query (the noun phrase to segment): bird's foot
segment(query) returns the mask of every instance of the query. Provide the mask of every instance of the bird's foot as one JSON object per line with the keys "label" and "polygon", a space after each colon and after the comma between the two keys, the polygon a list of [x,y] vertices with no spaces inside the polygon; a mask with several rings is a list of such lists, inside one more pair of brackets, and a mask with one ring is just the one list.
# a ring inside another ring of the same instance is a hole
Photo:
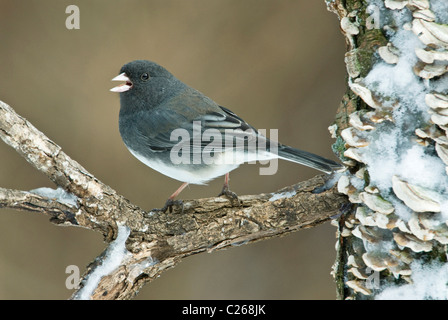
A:
{"label": "bird's foot", "polygon": [[220,196],[224,196],[228,198],[232,204],[233,205],[241,206],[240,205],[240,201],[238,198],[237,194],[231,191],[228,186],[225,185],[222,190],[218,197]]}
{"label": "bird's foot", "polygon": [[178,200],[168,199],[165,204],[163,208],[156,208],[151,210],[151,212],[161,212],[166,213],[168,209],[170,214],[171,213],[173,212],[173,206],[177,206],[181,207],[181,212],[179,213],[182,213],[184,209],[184,205],[182,200]]}

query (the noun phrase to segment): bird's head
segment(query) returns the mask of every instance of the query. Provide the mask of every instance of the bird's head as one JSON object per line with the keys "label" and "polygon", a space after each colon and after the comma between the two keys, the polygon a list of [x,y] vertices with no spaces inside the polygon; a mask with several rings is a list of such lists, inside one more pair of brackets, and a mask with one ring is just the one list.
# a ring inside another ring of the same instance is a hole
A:
{"label": "bird's head", "polygon": [[150,105],[155,105],[177,90],[172,90],[180,87],[181,82],[176,79],[171,73],[161,66],[153,62],[145,60],[135,60],[124,65],[120,70],[119,75],[113,78],[112,81],[123,81],[123,83],[109,90],[111,91],[120,93],[121,98],[144,102]]}

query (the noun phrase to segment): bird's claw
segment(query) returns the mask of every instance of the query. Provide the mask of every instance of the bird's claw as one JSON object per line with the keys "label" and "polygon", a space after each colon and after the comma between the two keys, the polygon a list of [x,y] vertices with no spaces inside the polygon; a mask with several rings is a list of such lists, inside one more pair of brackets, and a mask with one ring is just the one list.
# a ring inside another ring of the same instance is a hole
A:
{"label": "bird's claw", "polygon": [[239,206],[240,204],[240,202],[238,198],[237,194],[231,191],[228,186],[224,186],[221,192],[218,196],[224,196],[228,198],[231,201],[232,205],[235,203]]}
{"label": "bird's claw", "polygon": [[151,210],[151,212],[161,212],[166,213],[168,209],[170,214],[171,213],[173,212],[173,206],[180,206],[181,208],[181,213],[182,213],[184,209],[184,205],[182,200],[178,200],[168,199],[165,204],[163,208],[156,208]]}

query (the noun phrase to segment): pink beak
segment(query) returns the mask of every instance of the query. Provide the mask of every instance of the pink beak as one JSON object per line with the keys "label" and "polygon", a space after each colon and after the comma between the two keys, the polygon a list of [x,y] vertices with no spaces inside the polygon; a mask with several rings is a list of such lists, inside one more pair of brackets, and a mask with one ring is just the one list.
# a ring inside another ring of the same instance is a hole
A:
{"label": "pink beak", "polygon": [[122,84],[111,89],[110,90],[110,91],[115,92],[123,92],[127,91],[131,89],[133,85],[129,78],[128,77],[125,73],[121,73],[121,74],[113,78],[111,81],[124,81],[126,82]]}

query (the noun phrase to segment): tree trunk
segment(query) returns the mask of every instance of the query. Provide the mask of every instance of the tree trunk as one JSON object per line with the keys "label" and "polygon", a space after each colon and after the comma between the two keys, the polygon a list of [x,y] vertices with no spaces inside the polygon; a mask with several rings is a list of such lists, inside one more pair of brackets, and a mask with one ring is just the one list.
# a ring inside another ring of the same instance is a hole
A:
{"label": "tree trunk", "polygon": [[338,15],[347,44],[346,63],[348,75],[348,88],[339,109],[335,125],[330,128],[337,139],[334,147],[349,169],[338,181],[339,191],[347,195],[353,205],[352,210],[338,219],[337,257],[333,272],[337,285],[338,299],[448,299],[448,267],[447,263],[448,223],[448,180],[446,168],[448,164],[448,73],[448,2],[435,0],[399,0],[341,1],[327,1],[328,8]]}

